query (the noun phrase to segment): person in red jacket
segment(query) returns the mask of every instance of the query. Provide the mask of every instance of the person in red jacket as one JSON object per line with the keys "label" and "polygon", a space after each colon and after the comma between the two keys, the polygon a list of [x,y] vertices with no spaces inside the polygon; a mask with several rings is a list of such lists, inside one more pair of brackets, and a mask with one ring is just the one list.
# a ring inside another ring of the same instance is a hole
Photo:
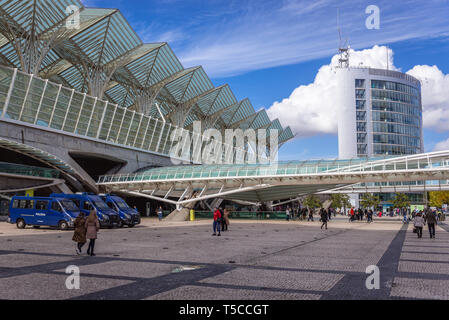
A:
{"label": "person in red jacket", "polygon": [[355,214],[354,209],[352,206],[349,213],[349,222],[352,222],[354,220]]}
{"label": "person in red jacket", "polygon": [[213,225],[213,232],[212,236],[217,236],[216,231],[218,231],[218,236],[222,235],[220,233],[221,220],[222,216],[220,210],[216,207],[215,206],[214,211],[213,220],[214,218]]}

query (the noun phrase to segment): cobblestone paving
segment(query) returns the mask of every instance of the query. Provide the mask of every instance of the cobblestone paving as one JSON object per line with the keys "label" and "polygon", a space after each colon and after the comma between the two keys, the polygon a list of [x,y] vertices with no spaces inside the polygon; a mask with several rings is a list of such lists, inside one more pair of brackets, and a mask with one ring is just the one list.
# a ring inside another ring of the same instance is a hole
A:
{"label": "cobblestone paving", "polygon": [[[198,299],[203,300],[220,299],[290,299],[449,299],[449,226],[444,224],[437,226],[436,239],[430,239],[426,229],[421,240],[416,238],[411,225],[404,225],[395,219],[377,220],[373,223],[359,222],[348,223],[346,217],[330,220],[328,230],[321,230],[318,222],[291,222],[231,221],[230,230],[217,237],[211,237],[211,222],[205,221],[173,225],[153,222],[131,229],[100,230],[95,257],[75,255],[75,244],[71,241],[72,233],[47,229],[39,230],[28,229],[18,232],[13,225],[0,222],[0,299]],[[78,266],[81,274],[79,290],[67,290],[65,283],[68,276],[65,271],[69,265]],[[368,290],[364,284],[368,276],[365,269],[370,265],[377,265],[380,271],[380,289]]]}

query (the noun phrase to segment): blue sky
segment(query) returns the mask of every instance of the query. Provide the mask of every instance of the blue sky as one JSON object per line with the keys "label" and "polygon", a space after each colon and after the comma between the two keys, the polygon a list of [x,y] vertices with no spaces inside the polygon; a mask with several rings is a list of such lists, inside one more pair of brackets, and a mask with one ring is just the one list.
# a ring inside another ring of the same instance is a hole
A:
{"label": "blue sky", "polygon": [[[449,74],[449,0],[404,1],[340,1],[320,0],[310,1],[288,0],[210,0],[204,1],[182,0],[89,0],[83,2],[86,6],[118,8],[128,20],[144,42],[168,42],[185,67],[202,65],[216,86],[228,82],[238,99],[249,97],[256,110],[263,107],[268,109],[275,102],[289,97],[296,88],[313,83],[319,69],[324,65],[328,65],[335,54],[339,43],[336,23],[337,7],[340,11],[340,21],[343,37],[356,50],[371,48],[375,45],[387,45],[394,53],[394,66],[405,72],[417,65],[437,66],[444,75]],[[335,133],[317,130],[314,134],[301,134],[300,130],[296,139],[284,145],[280,152],[280,160],[336,157],[338,153],[337,137]],[[429,123],[424,130],[425,151],[432,151],[436,145],[449,138],[449,129],[440,124],[436,127]],[[380,30],[369,30],[364,26],[367,15],[364,8],[373,4],[380,8]],[[446,102],[439,100],[439,105],[444,107]]]}

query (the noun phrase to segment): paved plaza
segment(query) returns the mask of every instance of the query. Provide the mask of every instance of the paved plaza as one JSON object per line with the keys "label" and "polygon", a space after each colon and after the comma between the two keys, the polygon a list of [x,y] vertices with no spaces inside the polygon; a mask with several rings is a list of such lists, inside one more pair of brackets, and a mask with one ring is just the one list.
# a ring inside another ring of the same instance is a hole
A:
{"label": "paved plaza", "polygon": [[[44,228],[19,230],[14,226],[0,221],[0,299],[149,299],[153,300],[190,299],[200,300],[223,299],[283,299],[449,299],[449,226],[442,222],[436,229],[436,239],[429,239],[427,228],[419,240],[412,232],[412,225],[403,225],[398,219],[380,218],[369,224],[362,222],[349,223],[346,218],[339,217],[329,222],[329,230],[320,230],[320,222],[254,221],[231,221],[230,230],[222,233],[222,237],[212,237],[212,221],[178,222],[162,222],[152,219],[144,219],[142,224],[134,228],[108,229],[100,231],[96,246],[96,257],[76,256],[71,230],[66,232]],[[368,265],[377,265],[380,270],[380,289],[367,290],[365,283],[368,276],[365,272]],[[70,264],[80,268],[80,289],[68,290],[65,285],[68,275],[64,272]]]}

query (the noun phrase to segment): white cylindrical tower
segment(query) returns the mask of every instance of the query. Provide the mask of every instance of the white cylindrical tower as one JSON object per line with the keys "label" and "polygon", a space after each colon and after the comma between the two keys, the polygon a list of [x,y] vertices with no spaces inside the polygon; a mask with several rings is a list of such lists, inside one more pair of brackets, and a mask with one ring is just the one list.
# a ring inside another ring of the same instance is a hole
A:
{"label": "white cylindrical tower", "polygon": [[336,99],[336,107],[338,111],[338,134],[339,156],[340,159],[345,159],[352,158],[357,156],[357,147],[356,126],[356,109],[354,105],[355,95],[353,77],[349,68],[336,68],[339,90]]}

